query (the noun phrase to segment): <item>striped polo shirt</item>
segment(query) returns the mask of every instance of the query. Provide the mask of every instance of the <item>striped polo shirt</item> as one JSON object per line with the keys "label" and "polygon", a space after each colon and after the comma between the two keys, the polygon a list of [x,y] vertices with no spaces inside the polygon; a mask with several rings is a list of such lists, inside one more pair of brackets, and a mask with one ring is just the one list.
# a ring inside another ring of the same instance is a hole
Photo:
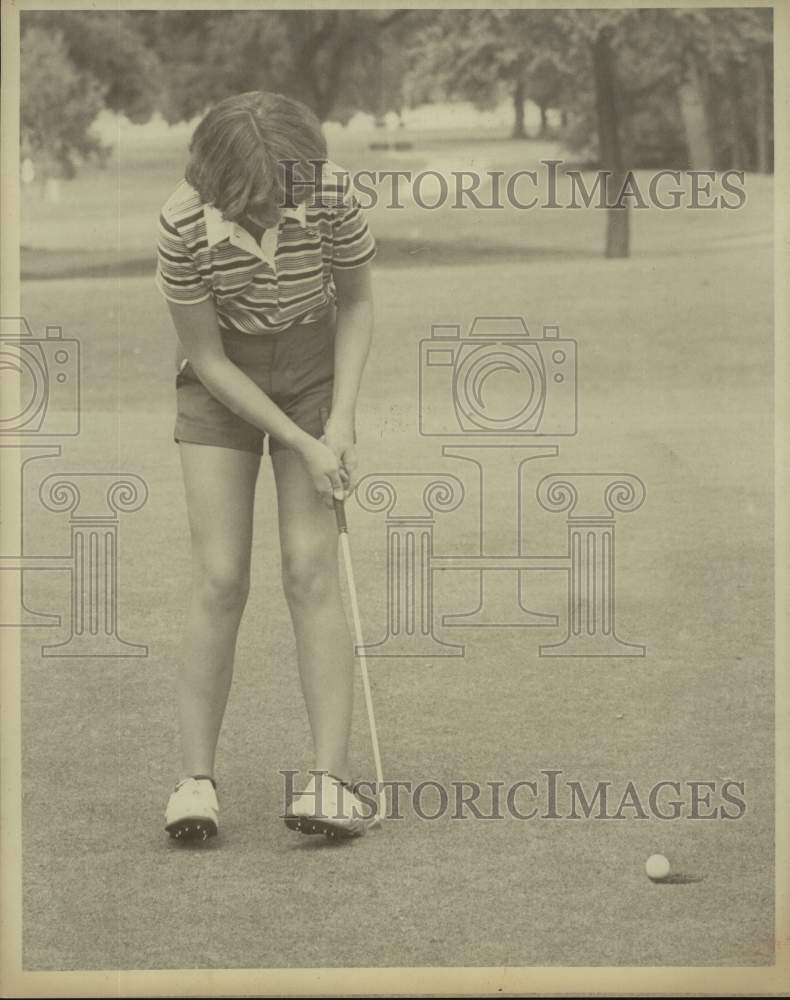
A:
{"label": "striped polo shirt", "polygon": [[180,304],[190,304],[213,298],[220,328],[258,335],[277,333],[293,325],[318,318],[335,299],[333,269],[360,266],[373,258],[377,248],[354,195],[348,174],[332,162],[325,163],[320,194],[291,209],[284,209],[278,228],[265,231],[259,243],[240,225],[227,221],[215,207],[203,203],[197,191],[183,179],[162,208],[159,221],[156,285],[167,299]]}

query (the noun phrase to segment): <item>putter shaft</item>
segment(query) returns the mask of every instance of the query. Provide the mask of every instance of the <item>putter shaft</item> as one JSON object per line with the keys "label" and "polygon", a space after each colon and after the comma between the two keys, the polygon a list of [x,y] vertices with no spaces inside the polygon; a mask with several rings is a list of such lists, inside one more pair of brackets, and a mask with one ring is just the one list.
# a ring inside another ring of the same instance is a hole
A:
{"label": "putter shaft", "polygon": [[386,812],[386,798],[375,716],[369,680],[356,588],[343,500],[333,499],[349,592],[355,635],[357,654],[360,664],[360,669],[367,712],[376,774],[377,790],[378,820],[382,819]]}

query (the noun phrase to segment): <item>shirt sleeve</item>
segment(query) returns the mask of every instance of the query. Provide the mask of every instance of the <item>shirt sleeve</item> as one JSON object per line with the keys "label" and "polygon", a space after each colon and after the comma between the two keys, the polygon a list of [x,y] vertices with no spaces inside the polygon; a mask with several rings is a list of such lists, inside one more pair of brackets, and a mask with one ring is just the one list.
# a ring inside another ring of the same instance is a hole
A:
{"label": "shirt sleeve", "polygon": [[333,237],[332,266],[349,268],[359,266],[373,259],[376,253],[376,245],[360,207],[353,193],[349,176],[345,176],[341,202],[334,212],[332,227]]}
{"label": "shirt sleeve", "polygon": [[186,248],[183,239],[177,229],[162,213],[159,219],[157,254],[157,265],[155,282],[159,290],[167,300],[181,304],[194,304],[208,299],[211,295],[211,290],[198,272],[194,260]]}

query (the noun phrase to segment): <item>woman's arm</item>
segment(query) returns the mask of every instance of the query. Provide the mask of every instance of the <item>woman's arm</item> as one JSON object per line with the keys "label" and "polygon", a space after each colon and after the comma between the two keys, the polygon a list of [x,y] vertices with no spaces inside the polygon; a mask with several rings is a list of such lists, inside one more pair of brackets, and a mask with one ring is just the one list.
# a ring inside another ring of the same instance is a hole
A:
{"label": "woman's arm", "polygon": [[356,455],[354,433],[356,403],[361,380],[372,340],[374,314],[370,264],[364,264],[356,267],[335,268],[334,273],[337,301],[333,403],[325,434],[326,442],[338,456],[348,477],[346,488],[352,490],[355,482]]}
{"label": "woman's arm", "polygon": [[225,355],[213,301],[208,299],[201,302],[185,305],[168,300],[168,307],[180,341],[195,373],[211,394],[232,411],[249,423],[274,436],[289,448],[299,453],[307,466],[318,492],[331,504],[332,489],[343,491],[339,457],[328,447],[300,428],[239,368]]}

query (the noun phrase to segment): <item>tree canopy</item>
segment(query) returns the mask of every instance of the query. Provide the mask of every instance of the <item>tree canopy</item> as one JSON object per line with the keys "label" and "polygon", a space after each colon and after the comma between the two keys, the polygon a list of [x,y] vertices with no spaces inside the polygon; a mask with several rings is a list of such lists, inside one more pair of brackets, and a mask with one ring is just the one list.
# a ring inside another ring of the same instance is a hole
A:
{"label": "tree canopy", "polygon": [[[639,166],[771,171],[773,154],[772,13],[769,7],[522,10],[491,9],[192,11],[39,11],[22,13],[22,142],[24,153],[67,176],[86,160],[107,155],[89,128],[102,107],[143,123],[156,112],[172,123],[192,119],[224,96],[254,89],[277,90],[306,102],[321,119],[345,121],[359,109],[379,117],[388,111],[440,100],[467,100],[484,109],[511,100],[514,137],[526,137],[524,102],[530,98],[541,110],[542,131],[549,130],[549,110],[557,112],[562,124],[556,136],[590,162],[611,170],[616,177]],[[608,248],[615,256],[627,252],[627,233],[624,213],[611,224]]]}

